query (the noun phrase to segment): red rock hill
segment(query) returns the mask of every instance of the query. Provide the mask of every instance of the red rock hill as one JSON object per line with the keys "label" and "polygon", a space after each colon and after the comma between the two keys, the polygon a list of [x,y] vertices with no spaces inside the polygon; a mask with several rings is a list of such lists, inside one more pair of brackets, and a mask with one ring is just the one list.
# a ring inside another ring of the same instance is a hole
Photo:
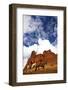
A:
{"label": "red rock hill", "polygon": [[[44,51],[43,54],[36,54],[36,52],[34,51],[32,51],[30,58],[29,58],[27,63],[26,66],[29,65],[30,66],[35,63],[37,64],[35,65],[41,66],[42,64],[42,66],[46,64],[57,64],[57,54],[56,54],[52,52],[50,51],[52,50],[47,50],[49,51]],[[26,67],[25,66],[25,68],[26,68]]]}

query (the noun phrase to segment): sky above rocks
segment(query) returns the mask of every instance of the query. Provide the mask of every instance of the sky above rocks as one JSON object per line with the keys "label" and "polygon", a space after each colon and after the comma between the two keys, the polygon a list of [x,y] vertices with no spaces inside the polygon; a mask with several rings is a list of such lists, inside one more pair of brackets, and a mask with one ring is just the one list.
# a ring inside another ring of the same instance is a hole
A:
{"label": "sky above rocks", "polygon": [[54,46],[57,46],[57,16],[45,16],[31,15],[26,15],[22,16],[24,17],[24,28],[23,41],[23,45],[27,47],[29,47],[35,44],[39,45],[39,39],[44,40],[49,40],[50,44]]}

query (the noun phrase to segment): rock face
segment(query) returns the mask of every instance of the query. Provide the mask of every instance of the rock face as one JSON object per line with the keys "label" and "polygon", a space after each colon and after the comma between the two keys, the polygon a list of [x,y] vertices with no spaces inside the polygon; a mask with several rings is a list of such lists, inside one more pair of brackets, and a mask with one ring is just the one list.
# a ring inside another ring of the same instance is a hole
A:
{"label": "rock face", "polygon": [[[47,50],[49,51],[44,51],[43,54],[36,54],[36,52],[34,51],[32,51],[31,56],[28,60],[28,61],[23,71],[24,74],[32,74],[36,73],[34,74],[39,73],[52,73],[57,72],[57,54],[55,54],[52,52],[50,51],[52,50]],[[46,71],[46,69],[47,69],[47,70]]]}

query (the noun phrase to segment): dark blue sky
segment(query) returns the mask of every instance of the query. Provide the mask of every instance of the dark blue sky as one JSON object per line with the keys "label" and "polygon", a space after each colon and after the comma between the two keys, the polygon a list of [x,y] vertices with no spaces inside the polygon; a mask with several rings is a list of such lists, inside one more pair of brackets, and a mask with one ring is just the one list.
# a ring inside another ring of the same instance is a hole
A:
{"label": "dark blue sky", "polygon": [[[25,33],[24,34],[23,39],[24,37],[23,42],[24,46],[28,47],[32,45],[37,44],[38,46],[38,41],[40,37],[42,40],[48,39],[46,40],[50,40],[48,41],[54,46],[58,45],[57,44],[57,16],[39,16],[31,15],[30,17],[30,21],[28,22],[29,24],[28,28],[30,25],[31,29],[30,27],[31,31],[26,30],[28,31]],[[28,18],[28,15],[26,15],[24,16]],[[33,23],[35,25],[35,27],[34,27],[33,28]],[[37,27],[36,30],[35,29],[35,28],[36,27]],[[34,30],[32,29],[34,28]],[[25,22],[25,19],[24,20]]]}

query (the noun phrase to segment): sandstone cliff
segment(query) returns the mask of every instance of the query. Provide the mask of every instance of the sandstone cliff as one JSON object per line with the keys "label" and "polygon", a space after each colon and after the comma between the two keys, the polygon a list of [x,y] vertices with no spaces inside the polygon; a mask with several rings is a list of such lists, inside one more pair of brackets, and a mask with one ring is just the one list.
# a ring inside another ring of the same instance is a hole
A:
{"label": "sandstone cliff", "polygon": [[57,72],[57,54],[56,54],[52,52],[50,51],[52,50],[47,50],[49,51],[44,51],[43,54],[36,54],[36,52],[34,51],[32,51],[30,58],[29,58],[27,63],[23,71],[25,75],[26,74],[29,74],[36,73],[34,74],[39,73],[46,73]]}

